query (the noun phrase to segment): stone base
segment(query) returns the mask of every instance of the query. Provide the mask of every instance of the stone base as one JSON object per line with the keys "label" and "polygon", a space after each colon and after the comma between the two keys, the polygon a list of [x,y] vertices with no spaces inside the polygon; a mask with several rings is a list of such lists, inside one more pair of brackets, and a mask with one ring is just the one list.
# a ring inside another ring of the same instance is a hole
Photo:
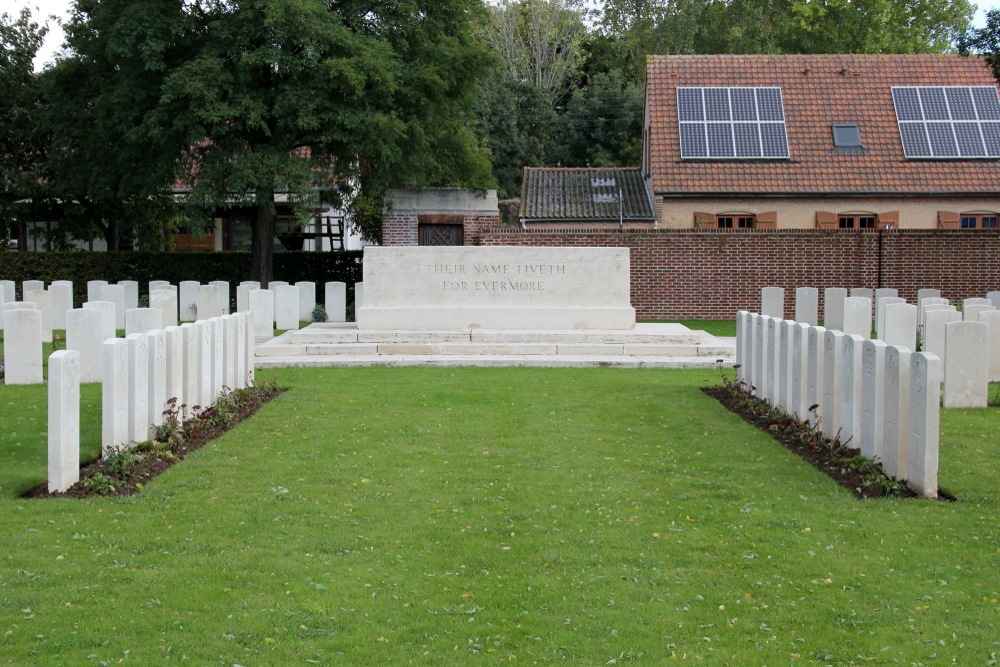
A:
{"label": "stone base", "polygon": [[613,308],[447,308],[380,308],[362,307],[357,314],[358,328],[367,331],[389,331],[398,330],[400,321],[407,322],[407,330],[516,330],[533,329],[559,331],[564,330],[629,330],[635,326],[635,309],[629,306]]}

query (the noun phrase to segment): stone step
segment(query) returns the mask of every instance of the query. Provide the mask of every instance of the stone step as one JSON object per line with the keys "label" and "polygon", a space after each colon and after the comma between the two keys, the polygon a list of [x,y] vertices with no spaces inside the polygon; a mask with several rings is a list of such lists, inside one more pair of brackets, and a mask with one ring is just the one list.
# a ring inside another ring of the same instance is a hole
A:
{"label": "stone step", "polygon": [[710,357],[683,357],[572,355],[299,355],[286,357],[276,356],[261,357],[256,360],[256,368],[301,367],[358,367],[371,366],[394,367],[414,366],[433,367],[584,367],[642,368],[673,369],[688,368],[692,369],[731,368],[735,362],[731,357],[720,364]]}

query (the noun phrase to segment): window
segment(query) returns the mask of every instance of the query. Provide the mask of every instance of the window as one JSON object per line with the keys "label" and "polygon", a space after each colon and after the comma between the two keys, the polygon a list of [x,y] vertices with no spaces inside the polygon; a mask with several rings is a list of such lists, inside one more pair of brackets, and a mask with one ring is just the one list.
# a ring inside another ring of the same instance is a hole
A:
{"label": "window", "polygon": [[842,229],[875,229],[877,221],[877,216],[870,214],[846,214],[838,216],[838,227]]}
{"label": "window", "polygon": [[987,229],[994,229],[998,228],[998,220],[1000,220],[1000,215],[993,213],[969,213],[960,215],[960,228],[967,229],[974,229],[978,228]]}
{"label": "window", "polygon": [[747,214],[723,214],[716,217],[718,229],[750,229],[754,228],[755,216]]}
{"label": "window", "polygon": [[858,124],[834,124],[831,126],[833,135],[834,147],[837,149],[847,150],[854,149],[861,149],[861,139],[860,128]]}

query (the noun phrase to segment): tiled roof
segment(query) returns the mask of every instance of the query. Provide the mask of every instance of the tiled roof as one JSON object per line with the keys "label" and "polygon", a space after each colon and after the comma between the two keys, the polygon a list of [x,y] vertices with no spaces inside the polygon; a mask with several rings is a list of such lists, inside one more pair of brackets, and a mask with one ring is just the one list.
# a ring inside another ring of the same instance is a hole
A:
{"label": "tiled roof", "polygon": [[[647,63],[647,106],[653,193],[661,194],[718,193],[1000,193],[1000,160],[907,160],[904,156],[891,91],[892,86],[996,86],[996,82],[980,58],[936,54],[932,55],[769,55],[650,56]],[[783,96],[790,159],[757,161],[739,160],[715,161],[680,160],[676,87],[751,87],[781,87]],[[858,123],[865,152],[834,152],[831,127],[834,123]]]}
{"label": "tiled roof", "polygon": [[[520,216],[523,221],[584,222],[653,221],[655,217],[645,183],[639,168],[542,168],[524,167]],[[622,200],[619,205],[619,194]]]}

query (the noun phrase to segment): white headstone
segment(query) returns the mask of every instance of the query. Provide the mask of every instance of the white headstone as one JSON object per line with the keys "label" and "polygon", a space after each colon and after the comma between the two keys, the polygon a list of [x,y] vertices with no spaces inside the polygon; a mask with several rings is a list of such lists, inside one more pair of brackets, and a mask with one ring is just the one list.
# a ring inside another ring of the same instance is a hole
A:
{"label": "white headstone", "polygon": [[166,376],[165,380],[167,400],[175,399],[174,408],[178,409],[185,403],[184,382],[184,332],[180,326],[168,326],[165,331],[166,366],[165,370]]}
{"label": "white headstone", "polygon": [[947,299],[932,297],[925,297],[918,305],[918,326],[922,326],[924,322],[924,315],[927,309],[939,309],[933,307],[948,306],[949,302]]}
{"label": "white headstone", "polygon": [[273,300],[273,311],[276,319],[277,318],[278,308],[278,288],[289,285],[289,283],[285,281],[270,281],[266,289],[271,292]]}
{"label": "white headstone", "polygon": [[200,326],[192,323],[186,323],[181,326],[184,347],[183,358],[183,366],[184,400],[182,404],[182,418],[186,420],[195,414],[194,408],[201,405],[200,384],[200,355],[199,357],[201,332]]}
{"label": "white headstone", "polygon": [[346,283],[337,281],[325,283],[325,306],[329,322],[346,322]]}
{"label": "white headstone", "polygon": [[780,362],[781,370],[778,385],[778,403],[786,413],[791,414],[794,408],[791,398],[791,392],[793,365],[793,333],[796,322],[782,319],[779,331],[779,348],[781,352],[781,358]]}
{"label": "white headstone", "polygon": [[808,337],[809,325],[796,323],[792,330],[792,350],[790,400],[790,413],[801,419],[808,415],[808,406],[806,392],[807,387],[808,351]]}
{"label": "white headstone", "polygon": [[237,371],[237,359],[236,322],[238,318],[231,316],[224,316],[221,322],[223,329],[223,364],[222,368],[223,374],[223,386],[230,391],[238,389],[236,373]]}
{"label": "white headstone", "polygon": [[253,331],[254,337],[264,339],[271,339],[274,335],[274,315],[273,310],[274,298],[269,290],[252,290],[249,295],[249,302],[250,310],[253,320]]}
{"label": "white headstone", "polygon": [[148,360],[147,364],[148,374],[148,393],[149,425],[147,439],[151,439],[155,437],[157,427],[163,424],[165,420],[163,412],[167,409],[167,364],[166,333],[162,328],[144,333],[147,344]]}
{"label": "white headstone", "polygon": [[260,289],[261,285],[259,281],[240,281],[239,286],[247,287],[251,290],[256,289]]}
{"label": "white headstone", "polygon": [[856,288],[851,288],[849,295],[851,297],[862,297],[867,298],[872,301],[874,300],[874,290],[870,288],[854,287]]}
{"label": "white headstone", "polygon": [[299,291],[298,299],[299,303],[299,321],[313,322],[313,311],[316,305],[316,286],[315,282],[305,281],[295,282],[295,285]]}
{"label": "white headstone", "polygon": [[128,440],[133,443],[143,442],[149,439],[150,412],[149,397],[149,360],[148,343],[145,334],[131,334],[125,338],[128,348],[129,368],[128,375],[129,397]]}
{"label": "white headstone", "polygon": [[753,370],[752,387],[753,394],[758,397],[763,398],[765,393],[764,386],[766,379],[766,361],[767,341],[768,321],[773,318],[762,315],[755,320],[755,332],[753,340],[753,346],[752,355],[753,360],[752,365]]}
{"label": "white headstone", "polygon": [[879,298],[892,297],[894,298],[899,297],[898,290],[894,288],[878,288],[874,290],[874,298],[876,305]]}
{"label": "white headstone", "polygon": [[827,330],[823,338],[824,355],[823,388],[823,397],[821,401],[822,415],[821,430],[827,438],[836,439],[841,429],[841,420],[842,394],[844,333],[838,330]]}
{"label": "white headstone", "polygon": [[844,301],[848,297],[848,293],[845,288],[833,287],[824,289],[824,327],[829,330],[835,330],[842,331],[844,320]]}
{"label": "white headstone", "polygon": [[909,417],[910,405],[909,391],[910,387],[910,350],[894,346],[887,346],[885,354],[885,419],[883,449],[883,469],[889,477],[901,481],[908,472],[908,450],[910,431],[910,421]]}
{"label": "white headstone", "polygon": [[80,396],[79,353],[72,350],[61,350],[50,355],[48,363],[48,489],[49,493],[63,493],[79,480],[80,448]]}
{"label": "white headstone", "polygon": [[22,282],[22,292],[23,300],[28,301],[32,301],[28,297],[28,293],[34,291],[45,291],[45,282],[38,280],[27,280]]}
{"label": "white headstone", "polygon": [[61,330],[66,328],[66,311],[73,309],[73,283],[70,281],[54,281],[50,286],[48,291],[50,292],[52,301],[52,328]]}
{"label": "white headstone", "polygon": [[1000,291],[992,291],[987,293],[987,297],[991,302],[996,309],[1000,311]]}
{"label": "white headstone", "polygon": [[117,283],[124,288],[125,298],[125,310],[138,308],[139,288],[139,282],[132,280],[122,280]]}
{"label": "white headstone", "polygon": [[360,282],[356,282],[354,286],[354,305],[355,321],[357,318],[357,314],[358,310],[364,307],[364,281]]}
{"label": "white headstone", "polygon": [[214,404],[219,396],[223,393],[225,381],[225,344],[224,323],[221,316],[208,320],[211,331],[211,358],[212,376],[211,380],[212,394],[212,403]]}
{"label": "white headstone", "polygon": [[917,292],[916,304],[918,309],[918,322],[919,324],[920,310],[926,299],[932,299],[936,300],[941,298],[941,291],[938,289],[918,289]]}
{"label": "white headstone", "polygon": [[[809,327],[808,332],[807,343],[808,347],[807,354],[807,371],[806,375],[807,387],[806,393],[807,399],[806,412],[799,416],[803,421],[807,420],[812,422],[814,418],[813,412],[822,417],[825,408],[822,404],[825,385],[824,371],[825,367],[824,350],[826,329],[822,327]],[[809,410],[813,405],[818,406],[813,410]]]}
{"label": "white headstone", "polygon": [[795,289],[795,321],[812,325],[818,325],[818,289],[813,287],[800,287]]}
{"label": "white headstone", "polygon": [[864,338],[858,335],[850,334],[845,334],[842,340],[843,347],[842,356],[841,400],[840,415],[840,439],[843,444],[853,449],[860,449],[860,439],[858,435],[861,429],[862,371],[863,354],[862,349]]}
{"label": "white headstone", "polygon": [[101,301],[88,301],[83,304],[83,309],[92,309],[101,313],[101,327],[100,334],[102,337],[102,342],[107,339],[116,337],[116,306],[113,302]]}
{"label": "white headstone", "polygon": [[241,284],[237,287],[236,294],[236,312],[245,312],[249,311],[249,293],[253,288],[250,286]]}
{"label": "white headstone", "polygon": [[213,284],[201,285],[198,290],[197,303],[197,318],[199,321],[208,320],[219,316],[223,313],[220,306],[221,300],[220,291],[220,286]]}
{"label": "white headstone", "polygon": [[905,299],[894,297],[882,297],[876,300],[875,330],[877,338],[884,339],[884,325],[885,309],[887,305],[898,303],[905,303]]}
{"label": "white headstone", "polygon": [[163,329],[163,316],[162,311],[156,308],[134,308],[126,311],[125,333],[126,337],[134,333],[144,333],[148,331]]}
{"label": "white headstone", "polygon": [[276,324],[276,328],[280,330],[295,330],[299,329],[299,290],[293,285],[284,285],[277,288],[275,300],[277,307],[275,315]]}
{"label": "white headstone", "polygon": [[123,285],[119,284],[111,284],[103,286],[101,301],[111,302],[115,304],[115,326],[116,330],[124,330],[125,326],[125,312],[126,308],[125,303],[125,289]]}
{"label": "white headstone", "polygon": [[0,303],[8,302],[12,302],[16,300],[16,287],[14,281],[4,279],[6,280],[0,280]]}
{"label": "white headstone", "polygon": [[179,313],[181,322],[194,322],[198,318],[197,309],[200,284],[198,281],[183,281],[179,283],[179,291],[178,295],[179,303]]}
{"label": "white headstone", "polygon": [[880,336],[889,346],[905,347],[912,352],[916,350],[917,322],[917,306],[903,303],[886,304],[884,312],[884,322],[885,332]]}
{"label": "white headstone", "polygon": [[161,289],[155,291],[150,295],[149,300],[150,308],[159,310],[161,314],[161,323],[163,327],[174,326],[178,325],[178,303],[176,291],[167,289]]}
{"label": "white headstone", "polygon": [[884,445],[884,423],[885,419],[884,400],[885,356],[886,344],[880,340],[865,340],[862,345],[861,423],[858,443],[862,456],[882,460]]}
{"label": "white headstone", "polygon": [[16,308],[6,310],[5,317],[4,350],[5,384],[9,385],[22,384],[39,384],[43,382],[42,341],[42,312],[36,309]]}
{"label": "white headstone", "polygon": [[963,310],[967,307],[971,305],[992,305],[992,301],[987,298],[975,297],[963,299]]}
{"label": "white headstone", "polygon": [[219,315],[229,314],[230,310],[231,292],[229,281],[212,281],[208,284],[218,287],[218,292],[217,296],[219,305]]}
{"label": "white headstone", "polygon": [[851,296],[844,300],[843,327],[844,333],[848,335],[857,335],[867,339],[871,337],[872,325],[872,306],[871,299],[865,297]]}
{"label": "white headstone", "polygon": [[246,342],[245,346],[246,362],[246,370],[245,374],[246,382],[246,386],[253,386],[255,381],[255,368],[254,364],[255,352],[255,339],[253,322],[251,315],[245,315],[246,325]]}
{"label": "white headstone", "polygon": [[151,297],[154,292],[158,289],[165,287],[173,287],[169,281],[158,280],[154,280],[148,282],[148,295]]}
{"label": "white headstone", "polygon": [[102,280],[91,280],[87,282],[87,300],[90,302],[94,302],[103,300],[103,288],[109,284],[108,281]]}
{"label": "white headstone", "polygon": [[987,311],[980,314],[980,322],[985,323],[989,326],[988,339],[989,354],[988,375],[990,382],[1000,382],[1000,310],[995,309],[991,311]]}
{"label": "white headstone", "polygon": [[86,308],[69,310],[66,315],[66,349],[79,352],[79,376],[81,382],[100,382],[102,374],[102,344],[105,339],[104,332],[104,313],[98,309]]}
{"label": "white headstone", "polygon": [[214,404],[216,396],[214,392],[212,355],[213,351],[213,330],[210,320],[201,320],[195,324],[198,331],[198,393],[200,406],[204,409]]}
{"label": "white headstone", "polygon": [[944,398],[944,407],[986,407],[988,403],[988,363],[984,362],[988,354],[989,325],[982,322],[955,321],[945,325]]}
{"label": "white headstone", "polygon": [[755,357],[756,345],[756,341],[758,333],[758,320],[762,317],[757,313],[750,313],[746,319],[746,325],[743,332],[743,366],[741,379],[743,383],[743,389],[750,392],[755,384],[756,371],[755,364],[760,362]]}
{"label": "white headstone", "polygon": [[[5,310],[4,305],[14,300],[8,296],[8,292],[5,285],[0,285],[0,330],[3,329],[4,318],[3,314]],[[11,281],[0,281],[1,282],[14,284]]]}
{"label": "white headstone", "polygon": [[963,321],[980,321],[980,317],[982,313],[996,310],[992,304],[970,304],[965,306],[963,312]]}
{"label": "white headstone", "polygon": [[761,305],[760,314],[766,316],[781,319],[784,317],[784,288],[769,286],[761,289]]}
{"label": "white headstone", "polygon": [[26,292],[26,301],[34,303],[37,310],[41,312],[42,334],[42,341],[48,343],[53,342],[52,311],[52,294],[45,290],[30,290]]}
{"label": "white headstone", "polygon": [[926,306],[925,311],[925,321],[922,334],[922,351],[928,352],[937,356],[945,366],[946,364],[945,327],[948,323],[962,320],[962,314],[948,305],[939,310],[934,306]]}
{"label": "white headstone", "polygon": [[234,389],[243,389],[247,387],[247,363],[246,354],[248,319],[248,313],[242,312],[235,320],[236,331],[234,343],[236,348],[235,353],[235,369],[234,371],[235,379]]}
{"label": "white headstone", "polygon": [[[735,376],[737,383],[743,381],[746,361],[746,356],[745,343],[747,338],[750,313],[745,310],[739,310],[736,316],[736,337],[735,360]],[[327,283],[328,287],[331,284]],[[327,304],[329,304],[328,298]]]}
{"label": "white headstone", "polygon": [[767,343],[764,366],[764,388],[762,397],[772,405],[776,405],[777,388],[781,370],[781,357],[778,338],[780,330],[779,323],[784,321],[778,318],[768,318],[766,322],[767,328]]}
{"label": "white headstone", "polygon": [[910,434],[908,450],[908,465],[906,477],[908,486],[921,496],[936,499],[938,492],[939,433],[940,406],[941,361],[930,353],[916,353],[911,356],[910,387]]}
{"label": "white headstone", "polygon": [[108,338],[102,344],[102,456],[106,458],[111,453],[118,450],[128,443],[129,403],[129,355],[128,344],[125,339]]}

